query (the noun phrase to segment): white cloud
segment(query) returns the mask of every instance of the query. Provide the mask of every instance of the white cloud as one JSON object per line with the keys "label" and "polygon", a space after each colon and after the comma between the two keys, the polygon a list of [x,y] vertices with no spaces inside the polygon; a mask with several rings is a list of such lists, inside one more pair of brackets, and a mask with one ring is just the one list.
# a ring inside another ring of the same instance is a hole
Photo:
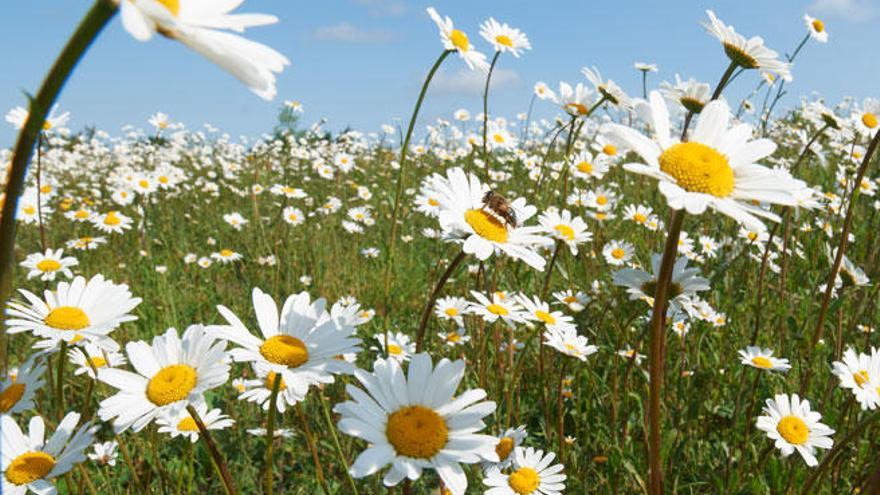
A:
{"label": "white cloud", "polygon": [[[439,72],[431,84],[431,89],[446,94],[482,95],[485,85],[486,73],[464,68],[451,73],[444,71]],[[499,68],[494,70],[490,85],[490,90],[495,91],[499,89],[516,85],[521,79],[515,70]]]}
{"label": "white cloud", "polygon": [[876,10],[872,4],[867,0],[815,0],[811,6],[810,10],[827,14],[838,15],[847,19],[855,21],[866,20],[874,15]]}
{"label": "white cloud", "polygon": [[380,30],[371,31],[361,29],[347,22],[342,22],[334,25],[319,27],[313,34],[313,38],[324,41],[330,41],[354,43],[380,43],[390,41],[393,37],[391,33],[386,31]]}

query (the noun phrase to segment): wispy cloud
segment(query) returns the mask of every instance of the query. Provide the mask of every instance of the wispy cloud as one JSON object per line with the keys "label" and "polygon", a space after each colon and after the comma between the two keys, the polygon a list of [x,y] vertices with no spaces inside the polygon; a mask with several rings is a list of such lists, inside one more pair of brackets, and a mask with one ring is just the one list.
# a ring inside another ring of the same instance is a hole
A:
{"label": "wispy cloud", "polygon": [[407,8],[403,0],[354,0],[354,3],[367,8],[370,15],[377,16],[390,16],[395,17],[403,15]]}
{"label": "wispy cloud", "polygon": [[[431,85],[431,89],[441,93],[465,95],[481,95],[484,89],[486,73],[464,69],[453,72],[441,72],[437,74]],[[518,73],[510,69],[496,69],[493,73],[490,88],[492,90],[515,86],[520,80]]]}
{"label": "wispy cloud", "polygon": [[393,36],[390,32],[382,30],[365,30],[357,27],[347,22],[342,22],[334,25],[320,27],[314,31],[313,38],[324,41],[330,41],[352,43],[381,43],[391,41]]}
{"label": "wispy cloud", "polygon": [[838,15],[847,19],[855,21],[863,21],[873,17],[876,12],[876,8],[867,0],[815,0],[809,10],[827,14]]}

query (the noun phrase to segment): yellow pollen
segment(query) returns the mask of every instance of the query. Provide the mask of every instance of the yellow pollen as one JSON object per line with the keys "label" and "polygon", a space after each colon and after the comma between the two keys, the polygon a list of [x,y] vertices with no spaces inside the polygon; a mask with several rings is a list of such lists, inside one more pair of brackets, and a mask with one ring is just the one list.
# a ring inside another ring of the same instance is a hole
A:
{"label": "yellow pollen", "polygon": [[569,304],[577,302],[577,298],[574,296],[567,296],[562,300],[566,303]]}
{"label": "yellow pollen", "polygon": [[191,416],[187,416],[187,417],[180,421],[177,425],[177,429],[181,431],[192,432],[199,431],[197,424]]}
{"label": "yellow pollen", "polygon": [[501,134],[497,134],[497,133],[493,135],[493,139],[495,143],[502,144],[505,142],[505,139],[503,135]]}
{"label": "yellow pollen", "polygon": [[853,378],[856,384],[860,387],[864,387],[865,384],[869,382],[869,376],[866,370],[861,370],[853,374]]}
{"label": "yellow pollen", "polygon": [[433,198],[429,198],[427,202],[429,206],[439,206],[439,202],[437,200]]}
{"label": "yellow pollen", "polygon": [[110,226],[115,226],[121,224],[121,219],[117,215],[116,211],[111,211],[106,215],[103,224]]}
{"label": "yellow pollen", "polygon": [[70,341],[71,344],[75,344],[83,340],[84,337],[80,334],[76,333],[74,336]]}
{"label": "yellow pollen", "polygon": [[169,182],[169,178],[166,176],[163,175],[158,177],[158,181],[163,184],[167,184]]}
{"label": "yellow pollen", "polygon": [[386,428],[386,436],[398,455],[420,459],[431,459],[446,445],[448,437],[448,428],[443,418],[433,410],[418,404],[400,409],[388,417]]}
{"label": "yellow pollen", "polygon": [[450,41],[456,49],[457,49],[461,52],[467,52],[469,48],[469,39],[465,33],[457,29],[453,29],[449,36]]}
{"label": "yellow pollen", "polygon": [[20,455],[14,458],[6,469],[5,474],[6,480],[15,485],[25,485],[45,477],[54,467],[56,463],[55,459],[49,454],[42,452],[35,452],[31,451]]}
{"label": "yellow pollen", "polygon": [[790,415],[782,417],[777,425],[777,432],[789,443],[795,445],[802,445],[808,440],[810,431],[805,422],[801,418]]}
{"label": "yellow pollen", "polygon": [[53,125],[48,119],[44,121],[42,126],[43,130],[47,131],[52,129]]}
{"label": "yellow pollen", "polygon": [[387,349],[388,349],[388,353],[392,355],[398,355],[402,354],[402,350],[401,346],[394,344],[388,344]]}
{"label": "yellow pollen", "polygon": [[496,445],[495,450],[501,462],[507,459],[514,448],[515,447],[515,443],[513,439],[509,437],[502,437]]}
{"label": "yellow pollen", "polygon": [[554,229],[560,237],[568,241],[573,241],[575,237],[574,229],[568,225],[563,224],[559,224],[554,227]]}
{"label": "yellow pollen", "polygon": [[589,112],[588,108],[584,105],[579,103],[569,103],[565,106],[573,110],[577,115],[585,115]]}
{"label": "yellow pollen", "polygon": [[541,310],[535,311],[535,316],[540,320],[549,325],[552,325],[556,323],[556,319],[549,313],[545,311]]}
{"label": "yellow pollen", "polygon": [[596,197],[596,203],[599,205],[606,205],[608,202],[608,198],[605,196],[604,196],[601,195]]}
{"label": "yellow pollen", "polygon": [[453,331],[446,335],[446,341],[452,343],[457,343],[461,341],[461,337],[458,333]]}
{"label": "yellow pollen", "polygon": [[476,234],[486,239],[494,242],[503,243],[507,242],[508,234],[506,226],[500,221],[493,216],[482,210],[472,209],[466,211],[464,215],[466,222],[472,227]]}
{"label": "yellow pollen", "polygon": [[149,186],[149,182],[146,180],[143,179],[138,182],[139,186],[143,188],[147,188]]}
{"label": "yellow pollen", "polygon": [[643,214],[638,212],[633,215],[633,220],[638,223],[641,224],[645,223],[647,221],[647,217]]}
{"label": "yellow pollen", "polygon": [[44,319],[44,323],[50,327],[60,330],[80,330],[90,325],[90,320],[84,311],[79,308],[71,306],[60,306],[50,311]]}
{"label": "yellow pollen", "polygon": [[93,357],[89,358],[88,363],[95,368],[99,368],[107,366],[107,362],[103,357],[97,356],[99,357]]}
{"label": "yellow pollen", "polygon": [[758,238],[758,234],[755,232],[749,231],[747,235],[747,236],[750,241],[754,241]]}
{"label": "yellow pollen", "polygon": [[576,166],[577,170],[582,173],[587,174],[588,174],[592,173],[593,169],[593,165],[590,163],[586,161],[580,161]]}
{"label": "yellow pollen", "polygon": [[495,40],[498,44],[511,48],[513,47],[513,43],[510,37],[509,37],[505,35],[500,35],[496,36]]}
{"label": "yellow pollen", "polygon": [[52,272],[57,270],[61,268],[61,264],[57,261],[52,259],[44,259],[36,264],[37,269],[43,272]]}
{"label": "yellow pollen", "polygon": [[664,151],[658,158],[661,171],[673,177],[678,186],[690,192],[709,194],[718,197],[727,197],[734,191],[734,175],[726,157],[708,146],[695,142],[677,143]]}
{"label": "yellow pollen", "polygon": [[147,398],[153,403],[158,406],[164,406],[185,399],[197,383],[197,377],[196,370],[189,365],[181,364],[165,366],[151,378],[148,383],[146,389]]}
{"label": "yellow pollen", "polygon": [[224,249],[219,252],[220,256],[224,257],[230,257],[234,254],[232,250],[226,249]]}
{"label": "yellow pollen", "polygon": [[825,29],[824,22],[818,19],[814,19],[811,24],[814,30],[818,33],[822,33]]}
{"label": "yellow pollen", "polygon": [[487,310],[491,313],[496,315],[503,316],[508,315],[509,311],[504,307],[500,305],[494,303],[487,306]]}
{"label": "yellow pollen", "polygon": [[540,484],[540,479],[537,472],[533,468],[527,467],[522,467],[509,475],[508,480],[508,484],[513,491],[520,495],[527,495],[531,494],[537,489]]}
{"label": "yellow pollen", "polygon": [[769,369],[773,366],[771,361],[767,358],[762,356],[757,356],[753,358],[752,357],[751,361],[753,365],[759,368],[765,369]]}
{"label": "yellow pollen", "polygon": [[603,146],[602,152],[606,155],[610,156],[614,156],[617,154],[617,150],[616,146],[609,144],[607,144]]}
{"label": "yellow pollen", "polygon": [[14,383],[0,393],[0,412],[5,413],[14,407],[22,398],[26,388],[24,384],[18,383]]}
{"label": "yellow pollen", "polygon": [[625,256],[625,250],[621,248],[614,248],[611,252],[611,256],[616,259],[623,259]]}
{"label": "yellow pollen", "polygon": [[863,124],[867,127],[872,129],[878,126],[878,119],[876,115],[870,112],[866,112],[861,119]]}
{"label": "yellow pollen", "polygon": [[279,364],[294,368],[298,367],[308,361],[309,353],[307,348],[303,341],[295,337],[288,335],[275,335],[264,342],[260,347],[260,354],[269,361],[275,364]]}
{"label": "yellow pollen", "polygon": [[289,215],[289,219],[292,221],[297,221],[298,218],[296,214],[293,213]]}
{"label": "yellow pollen", "polygon": [[77,219],[85,219],[89,217],[89,212],[83,209],[79,210],[74,213],[74,217]]}
{"label": "yellow pollen", "polygon": [[52,192],[52,186],[50,185],[42,185],[40,189],[40,192],[43,194],[48,194]]}
{"label": "yellow pollen", "polygon": [[453,317],[457,316],[459,312],[457,308],[453,307],[449,307],[451,308],[447,308],[444,312],[447,316]]}
{"label": "yellow pollen", "polygon": [[178,17],[180,10],[180,0],[157,0],[160,4],[164,6],[174,17]]}
{"label": "yellow pollen", "polygon": [[36,213],[36,208],[32,206],[28,205],[23,208],[23,212],[28,215],[32,215]]}
{"label": "yellow pollen", "polygon": [[[265,383],[266,389],[272,390],[275,384],[276,376],[279,376],[275,372],[271,371],[267,374]],[[279,390],[284,390],[287,386],[286,382],[282,378],[279,384]]]}

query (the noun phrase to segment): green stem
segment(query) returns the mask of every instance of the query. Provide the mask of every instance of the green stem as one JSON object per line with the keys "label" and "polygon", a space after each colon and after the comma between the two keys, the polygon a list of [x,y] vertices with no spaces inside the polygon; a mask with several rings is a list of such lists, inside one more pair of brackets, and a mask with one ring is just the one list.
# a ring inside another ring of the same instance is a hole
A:
{"label": "green stem", "polygon": [[[17,138],[8,175],[5,198],[0,215],[0,308],[5,308],[12,291],[12,276],[16,228],[15,215],[19,199],[23,192],[27,168],[34,150],[35,143],[43,126],[46,117],[76,65],[90,46],[117,11],[117,6],[106,0],[97,0],[81,22],[54,63],[42,84],[35,98],[30,101],[29,115]],[[5,326],[5,312],[0,311],[0,361],[5,362],[6,351]]]}
{"label": "green stem", "polygon": [[484,161],[484,165],[486,173],[486,181],[490,180],[489,174],[490,168],[490,157],[488,151],[487,130],[489,118],[488,113],[488,96],[491,78],[495,67],[501,53],[501,51],[496,51],[491,63],[485,83],[483,95],[483,115],[482,138],[482,152]]}
{"label": "green stem", "polygon": [[276,372],[273,381],[269,405],[266,436],[265,478],[265,491],[267,495],[272,495],[273,491],[273,464],[274,442],[274,434],[276,411],[276,404],[282,378],[281,373]]}
{"label": "green stem", "polygon": [[64,370],[67,357],[66,355],[67,351],[67,341],[62,340],[60,345],[59,360],[57,368],[56,387],[56,408],[59,420],[64,416],[65,403],[64,396]]}
{"label": "green stem", "polygon": [[333,424],[326,398],[323,394],[320,394],[320,398],[324,417],[331,435],[338,460],[344,469],[346,474],[347,480],[353,495],[358,495],[358,492],[356,484],[349,470],[349,465],[343,451],[337,434],[335,425]]}
{"label": "green stem", "polygon": [[194,407],[189,403],[186,408],[190,415],[194,420],[207,447],[226,491],[227,495],[236,495],[237,491],[225,461],[219,451],[203,421]]}
{"label": "green stem", "polygon": [[466,257],[466,253],[462,250],[450,264],[441,276],[430,295],[423,310],[416,336],[416,353],[421,352],[423,348],[425,331],[429,318],[435,302],[441,290],[452,274],[455,270]]}

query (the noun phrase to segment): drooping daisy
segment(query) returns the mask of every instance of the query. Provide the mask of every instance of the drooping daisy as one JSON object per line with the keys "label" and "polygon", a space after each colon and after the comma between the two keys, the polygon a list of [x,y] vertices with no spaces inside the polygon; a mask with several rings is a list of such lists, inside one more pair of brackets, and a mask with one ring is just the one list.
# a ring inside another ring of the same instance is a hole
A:
{"label": "drooping daisy", "polygon": [[696,114],[700,113],[705,106],[710,101],[711,93],[711,89],[708,83],[699,82],[693,78],[683,81],[677,73],[675,76],[675,84],[673,85],[665,81],[661,83],[661,87],[660,92],[669,100],[679,105],[687,111],[692,112]]}
{"label": "drooping daisy", "polygon": [[570,172],[575,178],[588,179],[592,178],[597,179],[601,179],[609,168],[607,160],[599,156],[595,156],[587,150],[583,150],[573,157]]}
{"label": "drooping daisy", "polygon": [[9,415],[31,410],[34,406],[34,398],[36,391],[46,383],[43,377],[46,367],[41,358],[43,354],[33,354],[13,373],[9,373],[0,383],[0,414]]}
{"label": "drooping daisy", "polygon": [[122,353],[106,350],[92,343],[86,343],[85,345],[77,347],[68,351],[68,359],[77,367],[74,373],[76,375],[86,374],[92,378],[96,378],[95,370],[99,370],[103,368],[111,367],[115,368],[124,365],[127,361]]}
{"label": "drooping daisy", "polygon": [[800,399],[797,394],[789,396],[785,394],[777,394],[774,399],[767,399],[763,410],[766,415],[757,418],[757,426],[760,430],[765,431],[770,439],[775,441],[775,445],[786,458],[796,450],[810,467],[816,466],[818,462],[815,456],[816,448],[830,449],[834,445],[830,436],[836,432],[820,421],[821,415],[817,412],[810,410],[809,401]]}
{"label": "drooping daisy", "polygon": [[607,263],[613,266],[622,266],[631,259],[634,251],[634,248],[632,244],[626,241],[622,241],[612,240],[603,247],[603,255]]}
{"label": "drooping daisy", "polygon": [[114,210],[103,214],[99,214],[94,216],[91,221],[94,226],[103,232],[108,233],[121,233],[131,228],[132,219]]}
{"label": "drooping daisy", "polygon": [[[674,314],[682,302],[695,296],[697,292],[708,290],[710,286],[708,280],[699,276],[699,268],[687,268],[688,258],[683,256],[678,258],[675,262],[669,286],[667,290],[667,299],[671,310]],[[653,304],[663,255],[654,253],[651,258],[652,274],[640,269],[626,268],[616,271],[613,276],[613,283],[619,286],[626,287],[631,300],[640,299],[646,300],[649,304]]]}
{"label": "drooping daisy", "polygon": [[[200,433],[197,423],[184,406],[176,406],[163,412],[157,419],[158,432],[170,434],[171,438],[175,438],[179,436],[188,437],[191,443],[197,443]],[[193,406],[207,430],[221,430],[232,426],[235,422],[216,408],[209,411],[206,403],[200,402]]]}
{"label": "drooping daisy", "polygon": [[559,87],[559,92],[554,95],[554,101],[566,112],[573,117],[584,117],[588,115],[593,104],[591,91],[581,83],[577,83],[575,88],[565,82],[560,82]]}
{"label": "drooping daisy", "polygon": [[728,128],[731,117],[730,110],[725,102],[716,100],[708,104],[699,115],[697,125],[687,142],[671,137],[669,115],[665,102],[658,92],[652,91],[649,103],[639,101],[640,115],[648,118],[656,139],[651,140],[634,129],[617,124],[610,124],[606,127],[609,137],[631,146],[646,163],[630,163],[623,166],[629,171],[658,179],[660,189],[673,209],[685,209],[692,214],[702,214],[708,206],[733,218],[751,230],[764,231],[764,225],[757,217],[778,221],[778,216],[754,204],[759,202],[792,206],[796,204],[795,191],[807,187],[803,182],[792,177],[788,172],[769,169],[754,162],[771,154],[777,146],[768,139],[751,140],[751,127],[744,123]]}
{"label": "drooping daisy", "polygon": [[596,67],[590,68],[584,67],[581,72],[590,82],[594,87],[597,93],[608,102],[617,107],[625,109],[630,108],[632,104],[630,97],[612,80],[604,80]]}
{"label": "drooping daisy", "polygon": [[462,168],[454,168],[447,171],[448,186],[437,191],[447,193],[438,198],[440,211],[438,215],[444,238],[453,241],[462,243],[464,252],[475,255],[480,260],[488,259],[494,252],[501,252],[513,258],[518,259],[539,270],[543,270],[546,261],[535,250],[536,246],[546,244],[546,238],[539,235],[541,226],[522,226],[538,211],[535,207],[527,204],[523,197],[509,202],[515,214],[515,225],[511,225],[484,205],[483,198],[490,189],[473,174],[466,174]]}
{"label": "drooping daisy", "polygon": [[827,43],[829,36],[823,21],[817,19],[805,14],[804,17],[804,21],[809,33],[810,37],[821,43]]}
{"label": "drooping daisy", "polygon": [[349,470],[356,479],[368,476],[388,465],[392,466],[383,479],[385,486],[395,486],[405,478],[418,479],[424,469],[434,469],[453,495],[463,495],[467,488],[467,476],[460,465],[499,460],[495,450],[497,438],[477,432],[484,428],[483,419],[495,410],[495,402],[482,401],[487,395],[481,388],[455,393],[466,369],[464,361],[441,359],[435,367],[427,353],[414,355],[406,375],[396,360],[377,359],[372,373],[359,369],[354,373],[364,389],[349,385],[346,390],[353,399],[337,405],[334,410],[342,416],[337,425],[342,432],[369,442],[369,447],[360,453]]}
{"label": "drooping daisy", "polygon": [[491,17],[480,26],[480,33],[483,38],[494,47],[495,51],[508,52],[518,58],[520,55],[521,51],[531,49],[530,43],[526,35],[518,29],[512,27],[505,23],[501,24]]}
{"label": "drooping daisy", "polygon": [[179,337],[176,329],[170,328],[162,335],[155,336],[151,344],[141,341],[126,344],[126,354],[136,373],[120,369],[104,368],[99,370],[98,379],[120,390],[114,395],[101,401],[98,414],[102,421],[113,420],[114,430],[119,433],[131,428],[137,433],[162,413],[173,407],[203,402],[203,392],[225,384],[229,377],[228,355],[225,349],[227,343],[207,333],[202,325],[192,325]]}
{"label": "drooping daisy", "polygon": [[592,238],[591,233],[587,231],[587,225],[581,217],[572,215],[570,211],[566,210],[553,210],[540,214],[539,221],[545,232],[554,238],[564,243],[569,249],[572,255],[578,255],[578,245],[589,242]]}
{"label": "drooping daisy", "polygon": [[216,64],[237,78],[256,94],[266,100],[271,100],[276,94],[275,73],[279,73],[290,63],[288,59],[270,47],[247,39],[230,32],[243,32],[246,28],[277,23],[277,17],[263,14],[229,14],[243,2],[216,2],[209,0],[132,0],[119,3],[124,28],[138,41],[148,41],[157,33],[180,42]]}
{"label": "drooping daisy", "polygon": [[54,339],[59,339],[69,343],[76,342],[85,338],[102,346],[109,345],[108,350],[117,350],[118,346],[112,340],[104,338],[122,323],[138,319],[129,312],[140,303],[141,298],[133,298],[126,284],[115,284],[100,275],[96,275],[87,281],[84,277],[78,276],[71,282],[59,282],[55,291],[44,292],[45,301],[27,290],[18,289],[27,302],[10,302],[7,312],[8,318],[6,322],[9,334],[30,331],[37,336]]}
{"label": "drooping daisy", "polygon": [[709,17],[709,23],[704,23],[705,28],[722,43],[725,53],[732,62],[745,69],[758,69],[762,72],[781,77],[787,81],[792,80],[789,63],[781,61],[777,53],[765,46],[762,38],[758,36],[748,39],[736,32],[732,26],[726,25],[716,17],[712,10],[705,11]]}
{"label": "drooping daisy", "polygon": [[756,346],[748,346],[746,349],[737,351],[741,358],[741,363],[745,365],[770,371],[780,371],[784,372],[788,371],[791,367],[788,359],[774,357],[772,349],[762,349]]}
{"label": "drooping daisy", "polygon": [[872,354],[858,353],[849,347],[844,353],[841,361],[834,361],[832,373],[837,376],[840,381],[840,387],[851,390],[863,410],[874,409],[880,406],[880,350],[872,348]]}
{"label": "drooping daisy", "polygon": [[53,281],[58,273],[62,274],[68,278],[72,278],[73,274],[69,267],[78,266],[78,260],[73,257],[63,257],[63,249],[54,250],[48,248],[45,253],[31,253],[20,265],[29,269],[27,276],[28,279],[39,277],[41,281]]}
{"label": "drooping daisy", "polygon": [[116,465],[118,455],[117,451],[118,447],[118,442],[114,441],[110,441],[102,443],[97,443],[93,445],[93,451],[87,454],[88,459],[97,463],[102,466],[108,466],[112,467]]}
{"label": "drooping daisy", "polygon": [[568,356],[577,358],[582,361],[586,361],[587,356],[597,352],[598,348],[594,345],[588,345],[588,338],[577,334],[576,327],[570,326],[550,329],[549,326],[543,333],[546,345],[552,347],[561,353]]}
{"label": "drooping daisy", "polygon": [[449,296],[438,299],[435,305],[435,314],[438,318],[443,319],[452,320],[460,326],[464,325],[463,316],[468,312],[468,304],[466,299],[459,297]]}
{"label": "drooping daisy", "polygon": [[559,495],[565,490],[566,475],[560,473],[565,467],[561,464],[553,464],[556,455],[550,451],[545,455],[543,451],[530,448],[517,447],[514,451],[513,471],[506,474],[497,469],[492,470],[483,481],[485,485],[492,487],[485,492],[486,495]]}
{"label": "drooping daisy", "polygon": [[447,16],[443,19],[433,7],[428,7],[426,11],[437,26],[440,32],[441,42],[446,50],[455,50],[465,62],[471,70],[476,70],[487,71],[489,67],[485,55],[475,50],[474,46],[470,42],[468,36],[462,31],[454,28],[453,20]]}
{"label": "drooping daisy", "polygon": [[492,323],[499,319],[505,322],[508,326],[513,327],[518,323],[525,323],[525,317],[517,300],[498,292],[493,293],[491,300],[482,293],[475,291],[471,291],[471,295],[478,301],[470,304],[469,312],[482,318],[487,322]]}
{"label": "drooping daisy", "polygon": [[235,361],[255,363],[274,373],[279,373],[286,388],[300,400],[304,399],[311,385],[333,383],[335,374],[352,372],[352,366],[344,360],[336,359],[339,355],[359,352],[360,340],[353,336],[355,327],[338,318],[331,318],[325,308],[326,302],[323,298],[312,302],[307,292],[291,295],[286,299],[280,312],[273,298],[255,287],[252,292],[252,298],[259,328],[259,337],[250,331],[234,313],[222,305],[217,308],[228,324],[209,326],[208,332],[238,345],[229,352]]}
{"label": "drooping daisy", "polygon": [[515,428],[509,428],[502,433],[497,439],[495,450],[498,457],[498,462],[491,462],[487,461],[483,462],[483,467],[486,472],[494,468],[499,469],[507,469],[514,461],[514,450],[521,446],[527,435],[526,427],[522,425]]}
{"label": "drooping daisy", "polygon": [[3,450],[2,459],[3,478],[2,493],[9,495],[24,495],[29,491],[42,495],[56,494],[56,489],[50,480],[68,472],[77,464],[85,460],[84,451],[92,444],[97,427],[88,423],[77,429],[80,414],[71,411],[62,420],[48,441],[45,438],[45,424],[41,416],[32,417],[28,426],[28,433],[24,434],[12,417],[5,415],[0,418]]}

